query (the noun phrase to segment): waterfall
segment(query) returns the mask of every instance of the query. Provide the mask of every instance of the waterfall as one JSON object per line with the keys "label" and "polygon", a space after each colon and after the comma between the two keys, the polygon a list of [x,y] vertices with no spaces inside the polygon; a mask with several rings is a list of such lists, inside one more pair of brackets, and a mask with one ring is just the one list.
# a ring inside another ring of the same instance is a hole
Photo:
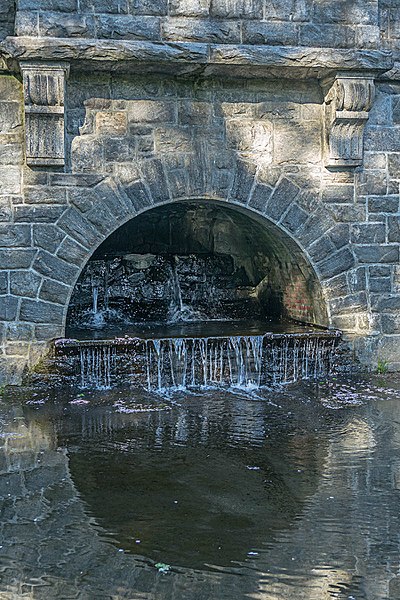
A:
{"label": "waterfall", "polygon": [[94,286],[92,291],[93,295],[93,300],[92,309],[94,317],[98,314],[98,294],[99,290],[98,286]]}
{"label": "waterfall", "polygon": [[267,335],[233,336],[225,338],[183,338],[146,341],[146,368],[148,389],[160,389],[170,388],[185,389],[189,387],[224,385],[243,388],[258,388],[264,385],[279,385],[326,376],[330,371],[336,339],[313,337],[300,339],[293,336],[282,336],[276,339]]}
{"label": "waterfall", "polygon": [[308,334],[283,334],[243,335],[220,337],[165,338],[161,339],[124,338],[99,341],[58,340],[57,349],[59,354],[74,355],[78,357],[80,383],[82,387],[108,388],[118,379],[146,385],[149,390],[178,389],[182,390],[199,387],[225,386],[249,389],[292,383],[302,380],[323,378],[332,371],[336,347],[339,336],[338,331]]}
{"label": "waterfall", "polygon": [[79,348],[80,360],[80,369],[81,387],[94,387],[100,389],[106,389],[111,387],[112,371],[114,365],[115,355],[115,348],[109,345],[102,345],[104,346],[84,347]]}
{"label": "waterfall", "polygon": [[182,294],[180,285],[179,278],[176,266],[176,257],[174,256],[171,262],[171,277],[172,291],[171,308],[173,311],[182,312],[183,308],[184,308],[182,298]]}
{"label": "waterfall", "polygon": [[171,298],[169,309],[168,320],[169,323],[196,321],[201,321],[206,319],[205,315],[199,311],[192,308],[192,306],[184,304],[182,297],[182,293],[177,268],[177,258],[175,255],[170,264]]}

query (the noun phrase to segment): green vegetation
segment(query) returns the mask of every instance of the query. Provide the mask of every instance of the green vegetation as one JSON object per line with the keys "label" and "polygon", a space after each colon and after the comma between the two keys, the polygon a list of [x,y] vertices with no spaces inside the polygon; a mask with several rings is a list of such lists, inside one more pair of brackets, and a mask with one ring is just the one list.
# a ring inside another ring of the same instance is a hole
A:
{"label": "green vegetation", "polygon": [[384,374],[388,372],[389,366],[388,362],[387,361],[382,359],[378,359],[377,366],[377,373],[380,374]]}

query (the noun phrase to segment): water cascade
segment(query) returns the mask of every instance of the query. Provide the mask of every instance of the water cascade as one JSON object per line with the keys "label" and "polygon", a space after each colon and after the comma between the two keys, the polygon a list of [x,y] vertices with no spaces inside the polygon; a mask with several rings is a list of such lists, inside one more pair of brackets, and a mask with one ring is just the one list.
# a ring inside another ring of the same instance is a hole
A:
{"label": "water cascade", "polygon": [[202,321],[205,319],[205,315],[188,304],[183,303],[182,293],[177,266],[178,257],[173,255],[170,266],[170,296],[171,298],[168,313],[168,322],[171,323],[195,321]]}
{"label": "water cascade", "polygon": [[96,318],[96,316],[98,313],[98,290],[99,292],[98,286],[94,286],[93,289],[93,309],[92,307],[93,313],[93,317]]}
{"label": "water cascade", "polygon": [[82,388],[93,387],[100,389],[105,389],[111,387],[111,380],[112,372],[115,360],[115,348],[112,346],[102,345],[104,346],[84,347],[79,348],[80,366],[80,384]]}
{"label": "water cascade", "polygon": [[147,388],[152,389],[177,388],[183,389],[200,386],[226,385],[230,387],[252,387],[257,388],[263,385],[277,385],[324,376],[330,371],[334,344],[333,340],[314,337],[301,340],[289,336],[278,339],[272,339],[268,336],[233,336],[225,338],[181,338],[146,341],[146,360]]}
{"label": "water cascade", "polygon": [[338,333],[325,331],[316,333],[288,334],[242,335],[221,337],[144,339],[138,338],[125,338],[110,340],[59,340],[56,344],[57,354],[79,356],[77,367],[81,387],[110,387],[116,378],[134,380],[150,390],[175,389],[183,390],[203,386],[220,386],[254,388],[292,383],[302,380],[325,377],[332,370]]}

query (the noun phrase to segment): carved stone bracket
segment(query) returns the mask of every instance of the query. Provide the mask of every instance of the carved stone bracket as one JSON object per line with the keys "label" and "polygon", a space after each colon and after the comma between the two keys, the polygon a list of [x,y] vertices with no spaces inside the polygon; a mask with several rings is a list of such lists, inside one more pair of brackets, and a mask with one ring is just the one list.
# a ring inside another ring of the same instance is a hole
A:
{"label": "carved stone bracket", "polygon": [[331,82],[325,95],[326,167],[355,168],[363,163],[363,138],[364,128],[369,116],[368,114],[374,101],[375,89],[373,77],[347,75],[339,75]]}
{"label": "carved stone bracket", "polygon": [[26,163],[32,166],[65,166],[64,118],[65,83],[69,72],[69,66],[65,63],[41,63],[24,62],[20,64],[23,77],[25,113]]}

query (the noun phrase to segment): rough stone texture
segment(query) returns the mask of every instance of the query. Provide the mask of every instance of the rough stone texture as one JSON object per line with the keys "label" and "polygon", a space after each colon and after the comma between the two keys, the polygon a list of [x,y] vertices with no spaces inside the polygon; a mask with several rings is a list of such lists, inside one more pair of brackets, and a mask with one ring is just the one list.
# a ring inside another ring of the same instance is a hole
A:
{"label": "rough stone texture", "polygon": [[319,47],[324,39],[324,45],[340,48],[364,47],[377,48],[380,43],[380,23],[384,23],[382,35],[386,43],[398,47],[399,30],[397,20],[396,8],[384,1],[372,0],[365,2],[359,0],[326,0],[322,2],[298,0],[285,0],[278,2],[271,0],[146,0],[111,0],[111,2],[87,0],[78,3],[74,0],[33,1],[19,0],[17,4],[16,31],[19,36],[75,37],[125,39],[180,40],[223,43],[270,44],[283,44]]}
{"label": "rough stone texture", "polygon": [[13,35],[14,31],[15,10],[16,10],[15,2],[12,0],[1,0],[0,5],[0,40],[5,38],[6,36]]}
{"label": "rough stone texture", "polygon": [[[228,202],[265,223],[272,223],[288,242],[290,238],[318,277],[332,326],[342,327],[351,338],[356,355],[369,366],[379,358],[399,366],[400,264],[400,8],[395,0],[281,0],[98,0],[17,0],[16,35],[1,44],[0,105],[0,318],[0,346],[4,374],[16,380],[24,367],[38,357],[48,339],[64,332],[69,294],[89,257],[105,238],[137,214],[159,204],[188,199]],[[71,61],[71,75],[67,82],[65,102],[66,169],[32,169],[25,166],[23,96],[20,80],[16,75],[19,60]],[[325,168],[324,91],[317,79],[345,72],[376,78],[376,97],[364,132],[364,162],[355,171]],[[13,33],[13,3],[1,2],[0,39]]]}

